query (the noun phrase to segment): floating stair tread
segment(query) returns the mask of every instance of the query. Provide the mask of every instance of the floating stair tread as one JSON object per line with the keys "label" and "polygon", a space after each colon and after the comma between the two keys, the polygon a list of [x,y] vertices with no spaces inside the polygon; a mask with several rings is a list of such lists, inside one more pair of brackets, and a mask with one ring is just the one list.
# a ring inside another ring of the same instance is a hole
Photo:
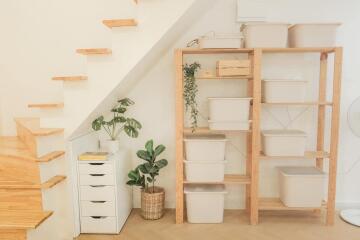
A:
{"label": "floating stair tread", "polygon": [[31,108],[38,108],[42,109],[47,108],[62,108],[64,107],[64,103],[40,103],[36,104],[28,104],[28,107]]}
{"label": "floating stair tread", "polygon": [[7,137],[3,136],[1,137],[0,138],[0,156],[5,157],[13,158],[17,158],[26,160],[35,161],[37,160],[28,149],[26,145],[17,137]]}
{"label": "floating stair tread", "polygon": [[52,80],[59,81],[77,81],[88,80],[88,77],[86,76],[56,76],[52,78]]}
{"label": "floating stair tread", "polygon": [[200,127],[195,129],[195,132],[192,132],[192,128],[184,128],[184,133],[187,134],[203,134],[220,133],[247,133],[252,131],[250,130],[211,130],[207,127]]}
{"label": "floating stair tread", "polygon": [[65,180],[66,178],[66,176],[58,175],[59,176],[55,176],[51,178],[47,181],[46,182],[41,184],[41,189],[47,189],[51,188],[61,182]]}
{"label": "floating stair tread", "polygon": [[49,162],[62,156],[65,155],[65,151],[55,151],[53,152],[52,152],[41,157],[36,160],[36,161],[41,163],[48,162]]}
{"label": "floating stair tread", "polygon": [[107,48],[90,48],[86,49],[77,49],[76,52],[83,55],[107,55],[112,54],[112,50]]}
{"label": "floating stair tread", "polygon": [[198,182],[184,181],[185,184],[250,184],[251,180],[249,176],[236,174],[225,174],[224,179],[224,181],[218,182]]}
{"label": "floating stair tread", "polygon": [[304,156],[267,156],[263,154],[265,153],[261,153],[260,158],[262,160],[283,159],[306,159],[304,160],[308,159],[323,158],[329,158],[330,154],[326,152],[316,151],[308,151],[307,153],[306,151]]}
{"label": "floating stair tread", "polygon": [[27,129],[32,135],[37,136],[47,136],[61,133],[65,132],[63,128],[41,128],[39,123],[39,119],[37,118],[16,118],[15,120],[17,124],[18,124]]}
{"label": "floating stair tread", "polygon": [[137,21],[134,19],[114,19],[112,20],[103,20],[103,24],[110,28],[117,27],[126,27],[137,26]]}
{"label": "floating stair tread", "polygon": [[322,203],[324,204],[320,207],[288,207],[283,204],[279,198],[260,198],[259,201],[259,210],[274,210],[287,211],[291,210],[302,211],[309,211],[318,210],[322,209],[326,207],[326,203]]}
{"label": "floating stair tread", "polygon": [[36,228],[43,222],[53,214],[53,212],[51,211],[10,211],[6,210],[8,211],[0,211],[0,229],[8,229],[6,230],[13,229],[34,229]]}

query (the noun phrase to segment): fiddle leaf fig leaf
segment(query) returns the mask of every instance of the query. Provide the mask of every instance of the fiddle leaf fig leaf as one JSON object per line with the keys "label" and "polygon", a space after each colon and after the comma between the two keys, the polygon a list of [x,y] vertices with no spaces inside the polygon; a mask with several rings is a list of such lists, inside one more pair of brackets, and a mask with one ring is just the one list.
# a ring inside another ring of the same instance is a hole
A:
{"label": "fiddle leaf fig leaf", "polygon": [[123,106],[130,106],[135,104],[133,101],[128,98],[126,98],[118,100],[118,103]]}
{"label": "fiddle leaf fig leaf", "polygon": [[156,147],[155,150],[155,156],[159,156],[165,149],[165,146],[164,145],[160,145]]}

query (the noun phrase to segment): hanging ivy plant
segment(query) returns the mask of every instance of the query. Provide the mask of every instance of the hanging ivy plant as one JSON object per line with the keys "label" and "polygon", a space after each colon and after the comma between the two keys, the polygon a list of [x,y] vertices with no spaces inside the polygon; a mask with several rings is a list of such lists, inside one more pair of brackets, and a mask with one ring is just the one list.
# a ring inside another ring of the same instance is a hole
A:
{"label": "hanging ivy plant", "polygon": [[190,116],[192,131],[194,132],[197,126],[198,108],[196,100],[196,95],[198,91],[198,87],[196,83],[195,74],[199,68],[201,68],[200,64],[196,62],[195,62],[191,64],[185,64],[183,68],[184,78],[185,82],[184,87],[184,94],[185,106],[186,112],[190,111]]}

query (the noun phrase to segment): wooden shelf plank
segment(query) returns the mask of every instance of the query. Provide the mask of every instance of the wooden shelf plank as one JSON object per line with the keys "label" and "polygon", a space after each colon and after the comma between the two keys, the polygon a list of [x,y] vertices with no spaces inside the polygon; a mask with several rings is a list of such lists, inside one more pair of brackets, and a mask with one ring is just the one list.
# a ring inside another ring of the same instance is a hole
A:
{"label": "wooden shelf plank", "polygon": [[80,76],[56,76],[52,78],[52,80],[57,81],[77,81],[88,80],[88,77],[86,76],[82,76],[78,75]]}
{"label": "wooden shelf plank", "polygon": [[323,105],[332,106],[332,103],[330,102],[263,102],[262,105],[267,106],[283,106],[287,105],[292,106],[316,106]]}
{"label": "wooden shelf plank", "polygon": [[309,151],[304,153],[306,154],[303,156],[267,156],[263,154],[265,153],[261,153],[260,158],[260,160],[285,160],[301,160],[321,158],[329,158],[329,153],[325,152],[317,151]]}
{"label": "wooden shelf plank", "polygon": [[223,77],[214,76],[208,77],[196,77],[197,80],[247,80],[252,79],[252,76],[246,75],[248,76],[239,76]]}
{"label": "wooden shelf plank", "polygon": [[36,162],[42,163],[49,162],[53,160],[63,156],[65,155],[65,151],[55,151],[53,152],[52,152],[41,157],[36,160]]}
{"label": "wooden shelf plank", "polygon": [[47,109],[62,108],[64,107],[64,103],[38,103],[34,104],[28,104],[28,108],[34,108]]}
{"label": "wooden shelf plank", "polygon": [[41,189],[47,189],[51,188],[61,182],[65,180],[66,178],[66,176],[58,175],[56,176],[55,176],[51,178],[47,181],[46,182],[41,184]]}
{"label": "wooden shelf plank", "polygon": [[184,181],[184,184],[250,184],[251,180],[249,176],[236,174],[225,174],[224,179],[224,181],[218,182],[196,182]]}
{"label": "wooden shelf plank", "polygon": [[207,127],[198,127],[200,128],[196,128],[195,132],[192,132],[192,128],[184,128],[184,134],[207,134],[224,133],[247,133],[252,131],[250,130],[211,130]]}
{"label": "wooden shelf plank", "polygon": [[51,188],[66,179],[66,176],[58,175],[51,178],[47,181],[41,184],[36,184],[28,182],[14,181],[1,181],[0,184],[0,188],[3,189],[47,189]]}
{"label": "wooden shelf plank", "polygon": [[335,51],[335,48],[333,47],[308,47],[304,48],[262,48],[262,51],[265,53],[330,53]]}
{"label": "wooden shelf plank", "polygon": [[283,204],[279,198],[260,198],[259,201],[259,210],[266,210],[285,211],[293,210],[296,211],[312,211],[324,209],[326,207],[326,203],[322,203],[324,204],[320,207],[288,207]]}
{"label": "wooden shelf plank", "polygon": [[112,50],[107,48],[90,48],[86,49],[77,49],[76,52],[83,55],[108,55],[112,54]]}
{"label": "wooden shelf plank", "polygon": [[8,211],[0,211],[0,229],[34,229],[36,228],[43,222],[53,214],[53,212],[51,211],[38,211],[40,212],[32,211],[12,211],[6,210]]}
{"label": "wooden shelf plank", "polygon": [[103,24],[110,28],[119,27],[128,27],[137,26],[138,23],[137,22],[135,19],[114,19],[110,20],[103,20]]}
{"label": "wooden shelf plank", "polygon": [[240,48],[238,49],[207,49],[189,48],[184,48],[186,49],[182,49],[182,53],[185,54],[214,54],[233,53],[249,53],[253,52],[253,49]]}
{"label": "wooden shelf plank", "polygon": [[46,136],[63,133],[65,129],[61,128],[41,128],[39,125],[39,119],[37,118],[17,118],[16,117],[15,122],[23,128],[24,128],[31,133],[30,134],[36,137],[42,136]]}

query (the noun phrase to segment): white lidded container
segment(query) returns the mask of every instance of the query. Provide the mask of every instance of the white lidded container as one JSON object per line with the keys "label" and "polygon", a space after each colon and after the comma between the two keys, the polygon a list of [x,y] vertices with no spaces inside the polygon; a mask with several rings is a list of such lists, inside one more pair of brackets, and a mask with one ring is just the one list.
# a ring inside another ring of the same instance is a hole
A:
{"label": "white lidded container", "polygon": [[184,139],[185,145],[185,153],[187,161],[223,161],[225,158],[225,148],[227,140],[225,135],[217,134],[208,135],[188,136]]}
{"label": "white lidded container", "polygon": [[287,23],[264,23],[258,22],[260,23],[251,23],[245,24],[243,28],[243,32],[245,39],[245,48],[286,48],[288,39],[288,27],[291,25]]}
{"label": "white lidded container", "polygon": [[214,130],[249,130],[251,121],[216,121],[208,120],[209,125],[209,129]]}
{"label": "white lidded container", "polygon": [[262,145],[263,151],[266,156],[304,156],[305,153],[306,133],[300,130],[263,130],[261,134],[262,136]]}
{"label": "white lidded container", "polygon": [[295,24],[289,28],[289,46],[292,47],[334,47],[336,44],[336,32],[337,28],[342,24],[338,23],[307,23],[305,24]]}
{"label": "white lidded container", "polygon": [[324,190],[325,182],[326,178],[326,174],[320,170],[314,167],[278,167],[279,172],[280,194],[280,198],[284,205],[288,207],[321,207],[323,198],[325,193]]}
{"label": "white lidded container", "polygon": [[233,49],[242,48],[243,46],[243,39],[244,41],[242,34],[238,33],[217,34],[216,35],[213,31],[212,34],[210,34],[203,36],[199,38],[199,45],[201,49],[223,48]]}
{"label": "white lidded container", "polygon": [[211,185],[197,184],[185,186],[184,192],[186,196],[186,202],[187,216],[188,222],[193,223],[223,223],[224,207],[224,195],[227,193],[224,185],[219,184]]}
{"label": "white lidded container", "polygon": [[220,161],[184,161],[185,167],[185,176],[187,181],[192,182],[220,182],[224,180],[224,176],[225,168],[226,161],[222,160]]}
{"label": "white lidded container", "polygon": [[212,121],[248,121],[249,117],[249,113],[250,103],[253,98],[224,98],[212,97],[208,98],[209,106],[209,119]]}
{"label": "white lidded container", "polygon": [[263,85],[262,90],[263,102],[304,102],[305,98],[305,94],[306,86],[307,81],[302,80],[272,79],[265,79],[262,81]]}

